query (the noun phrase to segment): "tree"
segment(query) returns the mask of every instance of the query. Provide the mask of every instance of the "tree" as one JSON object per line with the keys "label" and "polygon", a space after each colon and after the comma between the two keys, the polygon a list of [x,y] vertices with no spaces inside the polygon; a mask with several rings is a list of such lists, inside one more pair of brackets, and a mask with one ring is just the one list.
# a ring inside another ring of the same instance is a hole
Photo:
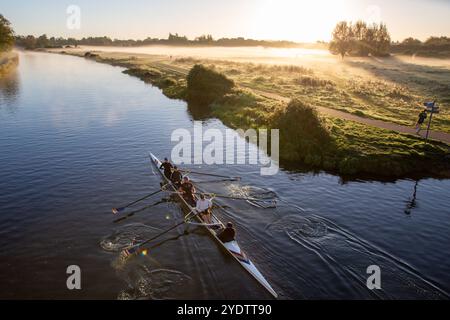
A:
{"label": "tree", "polygon": [[333,39],[330,43],[330,51],[336,54],[340,54],[343,59],[346,54],[350,52],[353,46],[353,42],[354,38],[351,25],[345,21],[342,21],[337,24],[334,30],[332,35]]}
{"label": "tree", "polygon": [[176,43],[186,43],[188,42],[188,38],[185,36],[179,36],[178,33],[174,34],[171,34],[170,32],[168,39],[169,42]]}
{"label": "tree", "polygon": [[24,39],[24,43],[23,45],[27,50],[31,50],[35,49],[37,45],[37,41],[35,37],[31,35],[29,35]]}
{"label": "tree", "polygon": [[389,54],[390,46],[391,42],[391,38],[387,28],[386,24],[381,23],[379,26],[374,25],[375,33],[375,50],[371,53],[378,56],[384,56]]}
{"label": "tree", "polygon": [[352,30],[354,38],[355,44],[354,42],[354,47],[353,49],[357,55],[363,56],[367,56],[369,54],[370,50],[369,44],[367,42],[367,37],[368,31],[367,24],[364,22],[360,20],[361,21],[358,21],[353,25]]}
{"label": "tree", "polygon": [[201,36],[196,38],[195,41],[202,44],[209,44],[214,42],[214,40],[212,36],[213,35],[203,35]]}
{"label": "tree", "polygon": [[338,23],[333,32],[333,38],[330,44],[330,51],[334,54],[340,54],[343,59],[347,53],[356,56],[366,56],[370,55],[379,56],[385,56],[389,54],[391,42],[391,38],[386,25],[382,23],[369,26],[364,21],[358,21],[354,24],[344,21]]}
{"label": "tree", "polygon": [[13,30],[10,23],[4,16],[0,14],[0,51],[7,51],[11,49],[14,44],[15,39]]}
{"label": "tree", "polygon": [[198,106],[207,107],[216,100],[231,92],[231,91],[235,85],[234,81],[219,73],[202,65],[195,65],[190,71],[187,77],[187,99],[190,104],[193,104]]}
{"label": "tree", "polygon": [[50,43],[48,39],[46,34],[39,36],[36,42],[36,46],[39,48],[44,48],[48,47]]}
{"label": "tree", "polygon": [[422,44],[422,42],[420,40],[410,37],[402,41],[401,45],[408,46],[421,46]]}

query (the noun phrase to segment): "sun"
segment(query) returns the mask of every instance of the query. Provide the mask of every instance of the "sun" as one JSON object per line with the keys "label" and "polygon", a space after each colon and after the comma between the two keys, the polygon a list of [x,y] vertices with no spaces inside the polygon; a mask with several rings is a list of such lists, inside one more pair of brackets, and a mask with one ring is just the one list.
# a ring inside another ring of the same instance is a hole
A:
{"label": "sun", "polygon": [[278,39],[308,42],[314,42],[320,40],[329,40],[333,28],[338,21],[343,20],[348,16],[348,7],[349,1],[341,0],[315,0],[311,1],[297,0],[266,0],[259,8],[256,13],[252,27],[252,36],[262,39]]}

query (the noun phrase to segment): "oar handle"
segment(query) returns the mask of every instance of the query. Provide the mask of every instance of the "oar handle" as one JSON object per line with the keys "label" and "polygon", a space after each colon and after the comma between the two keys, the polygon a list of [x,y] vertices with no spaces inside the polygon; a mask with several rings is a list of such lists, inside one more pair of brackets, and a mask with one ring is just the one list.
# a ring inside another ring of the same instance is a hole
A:
{"label": "oar handle", "polygon": [[[162,236],[166,234],[179,226],[180,226],[187,223],[201,213],[199,211],[198,213],[195,209],[186,215],[186,216],[183,221],[162,232],[155,236],[141,243],[128,248],[123,250],[132,250],[134,254],[135,253],[143,246],[147,244],[152,241],[153,241]],[[195,211],[195,215],[191,216]]]}
{"label": "oar handle", "polygon": [[207,176],[223,178],[231,178],[236,179],[238,180],[242,178],[240,177],[234,177],[221,175],[211,174],[200,172],[185,170],[179,170],[182,172],[188,172],[194,174]]}
{"label": "oar handle", "polygon": [[160,190],[154,192],[143,197],[128,204],[122,207],[118,208],[113,208],[112,210],[113,214],[117,214],[129,207],[137,203],[147,199],[165,190],[163,189],[170,183],[164,184],[166,185],[161,186]]}

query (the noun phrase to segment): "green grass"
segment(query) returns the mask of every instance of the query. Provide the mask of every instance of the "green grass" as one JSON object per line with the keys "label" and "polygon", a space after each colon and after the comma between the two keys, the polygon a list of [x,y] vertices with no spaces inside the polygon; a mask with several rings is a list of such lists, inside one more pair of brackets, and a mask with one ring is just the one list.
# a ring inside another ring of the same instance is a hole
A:
{"label": "green grass", "polygon": [[[216,117],[232,128],[250,129],[277,128],[281,130],[281,163],[302,163],[316,169],[323,169],[343,175],[349,175],[391,178],[426,176],[450,177],[449,147],[445,144],[433,142],[427,143],[416,137],[397,133],[331,117],[325,117],[320,122],[330,139],[324,143],[316,143],[314,136],[303,135],[300,127],[296,132],[297,124],[310,120],[300,113],[292,113],[297,119],[283,121],[279,120],[286,111],[286,104],[276,100],[266,98],[240,87],[235,87],[232,91],[216,99],[209,110],[197,110],[190,106],[200,117],[211,116]],[[276,66],[217,61],[209,61],[208,67],[225,75],[237,83],[287,96],[298,98],[301,103],[308,106],[324,106],[364,116],[405,124],[412,124],[415,120],[416,115],[409,106],[422,99],[404,85],[393,85],[386,81],[369,79],[358,76],[343,79],[338,77],[327,77],[310,69],[296,66]],[[182,72],[189,66],[199,62],[199,60],[187,58],[169,62],[170,68],[161,63],[160,57],[141,57],[102,53],[96,60],[100,62],[117,65],[127,68],[125,72],[161,88],[168,97],[186,100],[188,95],[186,79]],[[435,127],[449,130],[448,115],[446,110],[435,123]],[[316,130],[323,130],[316,126]]]}
{"label": "green grass", "polygon": [[[162,64],[186,73],[196,64],[202,64],[223,74],[237,83],[246,87],[270,92],[290,98],[298,98],[312,105],[325,107],[361,116],[409,126],[414,126],[423,102],[436,98],[441,107],[441,113],[433,119],[432,129],[450,133],[450,69],[432,65],[406,62],[397,58],[387,58],[380,61],[368,58],[362,59],[349,58],[342,62],[318,64],[311,68],[299,65],[276,65],[189,58],[181,58],[170,60],[164,56],[156,56],[120,53],[95,53],[99,54],[97,61],[104,62],[129,68],[156,68],[164,74],[182,81],[183,77],[168,70]],[[78,51],[77,55],[84,55]]]}
{"label": "green grass", "polygon": [[[299,66],[291,66],[261,65],[228,61],[204,60],[203,62],[228,76],[237,83],[254,89],[267,91],[291,98],[298,98],[316,106],[321,106],[362,116],[409,126],[414,125],[424,102],[434,98],[440,103],[442,112],[433,120],[433,129],[450,133],[450,69],[401,62],[391,58],[382,63],[367,58],[362,60],[345,62],[344,67],[334,66],[329,70],[316,70]],[[173,63],[188,69],[193,62],[200,63],[198,59],[178,59]]]}
{"label": "green grass", "polygon": [[[323,169],[343,175],[356,176],[366,176],[388,178],[414,177],[421,176],[450,177],[450,151],[446,144],[434,142],[428,143],[416,137],[360,124],[350,121],[327,117],[323,117],[323,124],[329,135],[330,140],[313,144],[319,148],[309,148],[298,141],[302,139],[308,142],[315,141],[309,136],[301,133],[297,126],[289,121],[286,126],[282,126],[276,121],[277,115],[285,109],[286,105],[243,91],[237,91],[214,103],[212,107],[212,115],[220,119],[227,125],[231,127],[244,129],[279,128],[281,133],[281,157],[282,163],[301,163],[317,169]],[[296,128],[299,134],[282,133]]]}

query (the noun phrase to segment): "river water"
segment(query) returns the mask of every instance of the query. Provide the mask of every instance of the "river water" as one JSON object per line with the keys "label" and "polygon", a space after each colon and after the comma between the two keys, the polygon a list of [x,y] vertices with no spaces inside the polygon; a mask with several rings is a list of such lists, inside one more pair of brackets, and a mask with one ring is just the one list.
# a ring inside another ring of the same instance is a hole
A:
{"label": "river water", "polygon": [[[113,223],[112,207],[128,203],[157,189],[160,179],[152,173],[147,156],[149,151],[161,157],[169,155],[173,146],[170,140],[171,132],[178,128],[193,129],[193,119],[185,103],[164,97],[159,90],[121,73],[122,69],[73,57],[42,53],[20,53],[20,64],[17,71],[0,80],[0,298],[125,299],[263,299],[271,297],[231,259],[225,255],[201,228],[194,226],[180,228],[153,244],[148,254],[124,262],[119,257],[119,250],[134,241],[148,238],[180,221],[180,209],[163,194],[156,195],[133,208],[166,200],[120,223]],[[195,169],[243,178],[240,182],[212,182],[205,177],[195,177],[203,188],[213,192],[256,195],[265,190],[273,192],[278,197],[278,207],[274,209],[256,208],[243,201],[221,200],[219,204],[227,208],[217,213],[223,220],[236,222],[240,244],[280,295],[280,299],[446,299],[450,290],[450,181],[429,179],[418,181],[404,180],[393,182],[361,181],[343,181],[338,177],[324,173],[292,172],[284,170],[272,177],[261,177],[258,167],[247,165],[215,166]],[[69,291],[66,286],[66,267],[77,264],[81,269],[81,290]],[[366,287],[367,268],[372,265],[380,266],[382,289],[371,291]],[[204,120],[205,127],[225,130],[225,126],[215,119]]]}

